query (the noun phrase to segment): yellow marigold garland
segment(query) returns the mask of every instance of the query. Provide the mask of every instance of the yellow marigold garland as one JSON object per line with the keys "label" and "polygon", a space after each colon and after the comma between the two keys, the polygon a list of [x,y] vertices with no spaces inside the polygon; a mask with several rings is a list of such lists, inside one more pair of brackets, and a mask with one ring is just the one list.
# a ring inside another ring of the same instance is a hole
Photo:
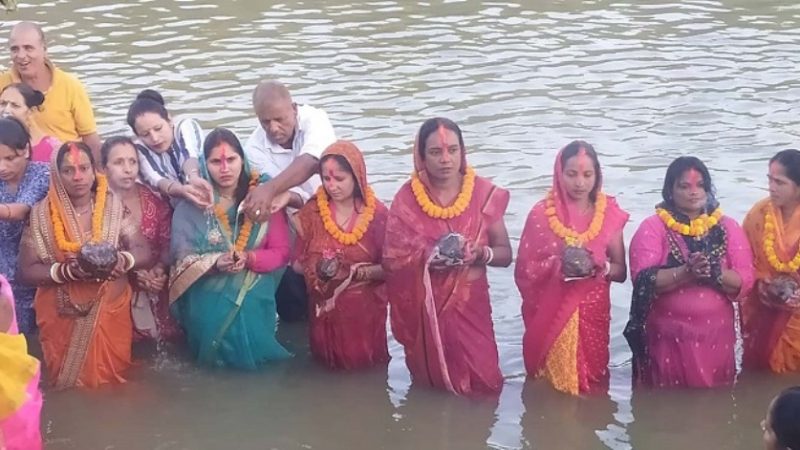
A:
{"label": "yellow marigold garland", "polygon": [[574,246],[581,246],[591,241],[597,237],[601,231],[605,216],[605,212],[607,204],[607,199],[604,193],[598,193],[596,201],[594,214],[589,226],[586,231],[579,233],[572,228],[564,225],[559,219],[556,212],[554,196],[551,190],[547,196],[545,213],[547,217],[550,228],[558,237],[564,240],[567,245]]}
{"label": "yellow marigold garland", "polygon": [[[252,219],[251,221],[246,215],[245,219],[234,244],[233,251],[240,253],[244,251],[249,240],[253,225]],[[214,213],[224,233],[231,239],[233,239],[233,232],[226,212],[218,202],[214,206]],[[260,175],[256,172],[252,172],[251,175],[248,188],[248,192],[254,188],[258,183]]]}
{"label": "yellow marigold garland", "polygon": [[[55,241],[57,246],[62,252],[75,254],[79,252],[82,245],[80,241],[72,241],[67,239],[64,221],[58,209],[58,203],[54,195],[48,196],[49,202],[51,219],[53,224]],[[96,203],[92,212],[92,217],[91,242],[100,242],[102,239],[103,225],[103,219],[108,191],[108,185],[107,178],[101,174],[96,175],[97,182]]]}
{"label": "yellow marigold garland", "polygon": [[365,189],[365,207],[363,212],[359,215],[352,232],[345,232],[341,230],[335,222],[333,218],[326,192],[321,185],[316,192],[316,200],[319,211],[325,230],[335,239],[343,245],[353,245],[357,243],[362,239],[374,217],[376,206],[376,198],[373,190],[368,185]]}
{"label": "yellow marigold garland", "polygon": [[684,236],[699,237],[703,236],[712,228],[719,223],[719,221],[723,214],[721,208],[717,207],[710,215],[705,213],[685,224],[678,221],[665,209],[657,207],[656,212],[659,217],[669,229]]}
{"label": "yellow marigold garland", "polygon": [[773,268],[779,272],[788,273],[797,272],[800,268],[800,249],[789,262],[784,262],[779,259],[776,253],[775,246],[777,222],[773,212],[770,208],[765,215],[764,235],[763,244],[763,249],[768,261]]}
{"label": "yellow marigold garland", "polygon": [[411,184],[412,191],[421,209],[430,217],[438,219],[449,219],[460,216],[467,208],[471,200],[475,181],[475,173],[473,168],[468,165],[462,184],[462,188],[453,204],[448,207],[441,207],[433,203],[428,196],[423,185],[416,172],[412,175]]}

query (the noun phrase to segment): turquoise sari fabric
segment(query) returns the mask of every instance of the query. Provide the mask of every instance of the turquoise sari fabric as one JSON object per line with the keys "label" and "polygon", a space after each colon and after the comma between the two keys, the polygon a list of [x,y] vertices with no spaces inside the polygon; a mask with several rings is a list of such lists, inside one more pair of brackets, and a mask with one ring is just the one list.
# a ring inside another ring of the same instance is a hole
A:
{"label": "turquoise sari fabric", "polygon": [[[216,272],[213,267],[216,259],[230,248],[230,244],[220,227],[214,213],[206,213],[186,200],[177,205],[173,219],[171,251],[174,264],[170,295],[172,313],[185,330],[190,350],[200,365],[254,370],[268,362],[287,358],[292,355],[275,339],[276,317],[275,293],[284,269],[262,274],[246,270],[236,274]],[[254,223],[246,249],[258,249],[266,234],[266,224],[260,225]],[[235,224],[236,206],[227,211],[229,223]]]}

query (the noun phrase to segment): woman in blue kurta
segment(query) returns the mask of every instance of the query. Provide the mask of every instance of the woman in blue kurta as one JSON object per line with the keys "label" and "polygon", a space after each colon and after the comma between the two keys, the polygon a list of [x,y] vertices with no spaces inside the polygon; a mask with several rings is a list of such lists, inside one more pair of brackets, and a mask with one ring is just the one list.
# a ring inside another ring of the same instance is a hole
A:
{"label": "woman in blue kurta", "polygon": [[0,120],[0,273],[8,279],[12,287],[16,305],[17,318],[20,332],[28,334],[36,330],[35,317],[32,306],[35,289],[18,283],[15,277],[20,240],[24,224],[28,217],[31,207],[46,196],[49,184],[49,172],[46,164],[31,161],[30,136],[22,123],[15,119],[4,118]]}

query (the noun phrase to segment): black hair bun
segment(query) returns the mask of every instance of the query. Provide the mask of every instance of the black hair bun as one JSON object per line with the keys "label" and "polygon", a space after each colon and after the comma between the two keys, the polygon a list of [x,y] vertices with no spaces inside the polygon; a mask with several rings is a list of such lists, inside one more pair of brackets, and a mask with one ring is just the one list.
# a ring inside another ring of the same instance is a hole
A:
{"label": "black hair bun", "polygon": [[145,89],[138,94],[136,98],[144,100],[145,99],[153,101],[165,107],[165,102],[161,94],[154,90],[150,89]]}

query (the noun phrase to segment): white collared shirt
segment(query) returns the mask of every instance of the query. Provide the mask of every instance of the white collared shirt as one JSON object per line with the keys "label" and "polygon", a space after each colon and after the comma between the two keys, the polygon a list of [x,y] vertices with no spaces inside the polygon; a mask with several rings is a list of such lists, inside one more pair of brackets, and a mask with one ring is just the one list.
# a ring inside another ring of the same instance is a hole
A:
{"label": "white collared shirt", "polygon": [[[259,124],[250,136],[244,146],[244,152],[252,168],[261,173],[265,173],[274,178],[289,166],[293,160],[301,155],[308,154],[319,160],[324,150],[336,141],[335,133],[326,113],[320,109],[305,105],[299,105],[297,109],[297,123],[291,150],[287,149],[276,143],[270,141],[264,129]],[[321,184],[319,176],[314,174],[305,182],[290,190],[301,196],[304,202],[310,198]]]}

